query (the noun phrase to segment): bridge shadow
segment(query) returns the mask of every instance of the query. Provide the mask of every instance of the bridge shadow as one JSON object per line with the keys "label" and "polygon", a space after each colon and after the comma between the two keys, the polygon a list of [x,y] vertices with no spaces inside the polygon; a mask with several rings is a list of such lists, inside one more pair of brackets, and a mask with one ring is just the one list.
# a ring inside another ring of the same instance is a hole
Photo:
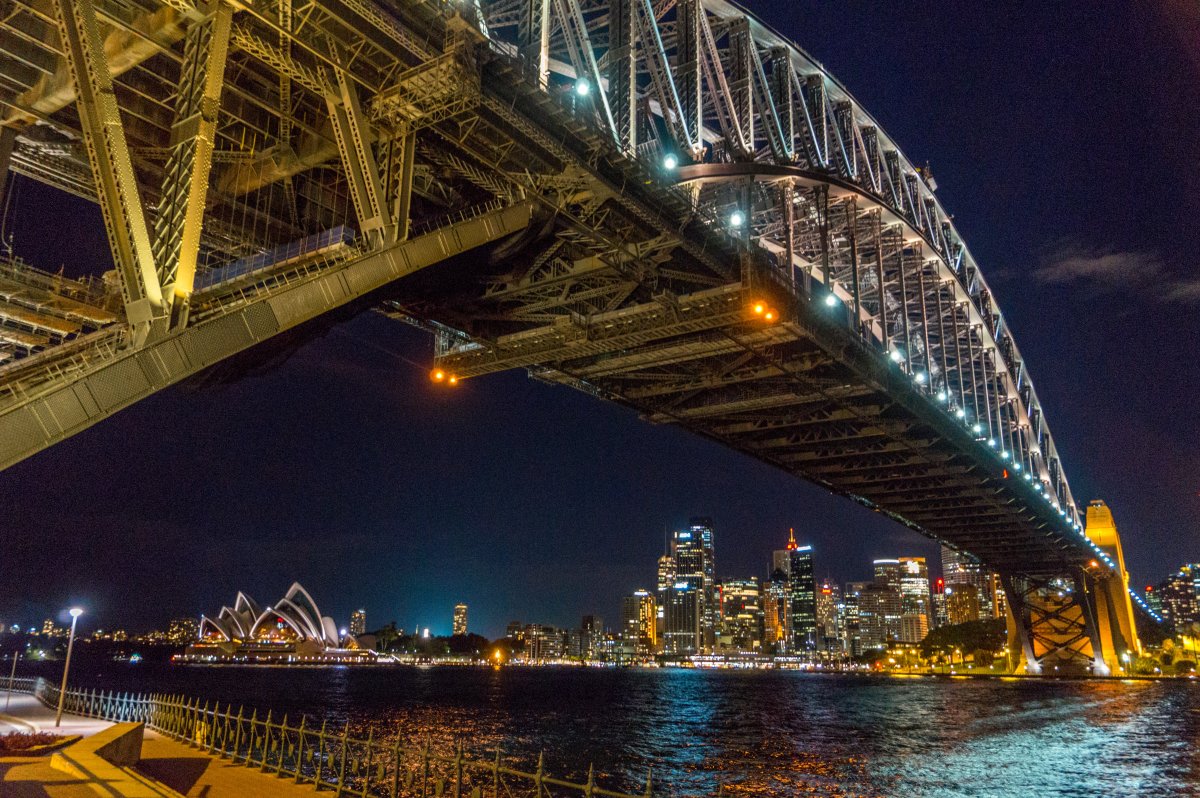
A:
{"label": "bridge shadow", "polygon": [[193,757],[169,757],[141,759],[135,767],[137,771],[169,787],[179,793],[185,795],[189,794],[206,771],[212,760],[206,756],[197,756]]}

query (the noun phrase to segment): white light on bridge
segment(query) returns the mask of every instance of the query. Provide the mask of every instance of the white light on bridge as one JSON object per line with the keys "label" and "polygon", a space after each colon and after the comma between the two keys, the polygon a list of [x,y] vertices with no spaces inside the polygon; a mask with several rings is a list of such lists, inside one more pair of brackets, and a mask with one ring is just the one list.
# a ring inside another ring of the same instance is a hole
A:
{"label": "white light on bridge", "polygon": [[1014,471],[1018,471],[1018,472],[1022,470],[1022,464],[1019,462],[1015,462],[1013,468],[1014,466]]}
{"label": "white light on bridge", "polygon": [[589,95],[591,89],[589,81],[585,78],[581,78],[575,82],[575,91],[578,96],[585,97]]}
{"label": "white light on bridge", "polygon": [[735,210],[729,217],[729,222],[732,227],[739,228],[745,223],[745,217],[743,213]]}
{"label": "white light on bridge", "polygon": [[833,307],[837,305],[839,300],[832,292],[825,297],[825,304],[830,307]]}
{"label": "white light on bridge", "polygon": [[993,438],[989,438],[987,442],[987,446],[994,448],[997,446],[997,441]]}
{"label": "white light on bridge", "polygon": [[925,373],[919,371],[914,374],[914,380],[919,384],[925,384],[927,379]]}
{"label": "white light on bridge", "polygon": [[904,356],[902,352],[897,349],[893,349],[890,353],[890,358],[893,362],[898,363],[902,362]]}
{"label": "white light on bridge", "polygon": [[672,153],[668,153],[663,159],[663,166],[666,170],[671,171],[675,170],[679,166],[679,161],[676,155]]}
{"label": "white light on bridge", "polygon": [[960,419],[964,419],[966,415],[964,408],[959,408],[956,412],[956,416]]}
{"label": "white light on bridge", "polygon": [[982,431],[982,425],[978,423],[973,425],[972,429],[976,434],[980,434]]}
{"label": "white light on bridge", "polygon": [[942,402],[946,402],[949,398],[947,393],[944,391],[940,391],[937,396],[938,400]]}

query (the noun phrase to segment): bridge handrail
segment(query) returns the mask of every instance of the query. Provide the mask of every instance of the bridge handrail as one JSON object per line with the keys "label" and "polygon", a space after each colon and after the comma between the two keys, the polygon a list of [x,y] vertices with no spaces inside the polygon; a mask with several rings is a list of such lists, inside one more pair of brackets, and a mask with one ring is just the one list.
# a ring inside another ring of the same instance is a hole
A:
{"label": "bridge handrail", "polygon": [[[139,722],[156,731],[237,764],[333,791],[335,795],[428,798],[445,795],[511,798],[574,795],[608,798],[653,798],[652,776],[647,775],[643,792],[635,794],[602,788],[595,784],[594,768],[590,768],[587,782],[576,782],[548,775],[540,755],[535,772],[507,765],[499,748],[488,758],[469,756],[460,741],[452,753],[436,752],[428,738],[419,744],[402,744],[399,735],[393,740],[351,737],[349,720],[339,725],[323,721],[318,725],[302,715],[299,724],[289,724],[286,714],[276,721],[271,710],[261,719],[256,709],[248,716],[243,706],[234,711],[230,702],[222,712],[218,703],[177,695],[68,689],[63,703],[65,713],[115,722]],[[32,695],[48,707],[57,708],[61,693],[59,687],[40,677],[15,679],[12,690]]]}

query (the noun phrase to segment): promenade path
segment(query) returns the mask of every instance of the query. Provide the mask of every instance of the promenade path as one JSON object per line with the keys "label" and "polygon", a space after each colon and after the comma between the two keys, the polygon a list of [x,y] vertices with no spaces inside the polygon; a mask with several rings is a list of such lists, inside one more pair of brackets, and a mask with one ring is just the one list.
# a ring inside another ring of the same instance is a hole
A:
{"label": "promenade path", "polygon": [[[312,785],[297,785],[285,779],[213,757],[192,747],[147,730],[143,741],[142,758],[135,770],[168,788],[145,792],[140,795],[187,796],[191,798],[245,798],[252,796],[267,798],[313,797]],[[0,756],[0,798],[93,798],[97,795],[114,796],[113,790],[90,784],[50,766],[50,754],[40,756]],[[68,735],[90,735],[112,726],[108,722],[64,714],[60,729],[54,729],[54,711],[27,694],[13,693],[10,699],[5,690],[0,690],[0,734],[16,731],[48,731]],[[4,712],[6,699],[9,703],[8,711]]]}

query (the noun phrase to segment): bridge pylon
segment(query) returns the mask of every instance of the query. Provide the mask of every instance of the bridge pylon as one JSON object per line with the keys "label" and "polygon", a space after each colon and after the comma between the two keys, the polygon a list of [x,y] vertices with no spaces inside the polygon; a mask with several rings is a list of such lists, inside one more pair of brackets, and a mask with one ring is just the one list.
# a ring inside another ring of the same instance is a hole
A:
{"label": "bridge pylon", "polygon": [[1142,650],[1137,636],[1120,539],[1111,512],[1102,500],[1093,500],[1089,506],[1086,519],[1086,534],[1115,564],[1111,569],[1097,560],[1059,572],[1043,574],[1001,574],[1008,606],[1009,648],[1016,660],[1016,672],[1049,675],[1070,675],[1081,674],[1110,675],[1127,671],[1132,661]]}

